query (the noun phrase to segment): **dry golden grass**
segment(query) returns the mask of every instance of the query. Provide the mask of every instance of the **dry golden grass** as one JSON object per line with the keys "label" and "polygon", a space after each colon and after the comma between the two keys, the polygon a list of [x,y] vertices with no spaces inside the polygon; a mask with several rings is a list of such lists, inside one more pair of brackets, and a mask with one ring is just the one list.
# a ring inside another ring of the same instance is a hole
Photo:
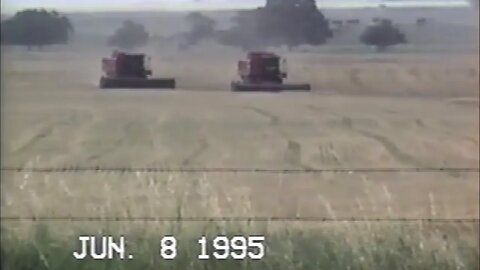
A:
{"label": "dry golden grass", "polygon": [[[478,66],[473,56],[403,55],[325,55],[295,54],[289,55],[292,80],[312,82],[314,93],[294,93],[241,95],[228,92],[229,79],[233,79],[235,62],[241,54],[218,52],[218,58],[210,58],[215,50],[166,56],[157,55],[156,71],[169,76],[177,75],[179,89],[175,92],[130,91],[124,92],[101,92],[97,87],[100,51],[87,54],[70,52],[12,53],[4,56],[3,106],[4,130],[2,145],[4,166],[33,166],[46,167],[77,166],[196,167],[284,168],[289,169],[316,168],[455,167],[478,167]],[[205,175],[129,174],[31,174],[15,173],[2,178],[2,215],[75,216],[170,216],[178,214],[180,206],[183,216],[269,216],[382,217],[436,217],[443,218],[478,217],[478,173],[452,174],[440,173],[330,174],[285,176],[245,174],[234,175],[210,174]]]}
{"label": "dry golden grass", "polygon": [[394,217],[405,218],[478,218],[478,173],[453,175],[438,173],[361,173],[343,174],[326,173],[314,175],[291,175],[287,176],[242,174],[236,175],[218,173],[214,174],[178,174],[140,173],[132,174],[106,173],[61,173],[57,174],[17,173],[4,175],[2,201],[2,216],[105,217],[174,217],[180,216],[195,217],[269,217],[289,217],[362,218]]}

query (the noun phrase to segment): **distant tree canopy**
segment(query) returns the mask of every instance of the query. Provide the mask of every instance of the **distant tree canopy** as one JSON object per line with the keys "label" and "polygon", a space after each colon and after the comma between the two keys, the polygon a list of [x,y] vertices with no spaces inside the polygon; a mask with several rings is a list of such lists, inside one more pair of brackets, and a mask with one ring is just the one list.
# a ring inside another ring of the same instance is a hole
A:
{"label": "distant tree canopy", "polygon": [[317,8],[315,0],[268,0],[266,6],[255,10],[239,12],[233,21],[235,24],[230,30],[222,31],[219,35],[219,40],[222,44],[241,47],[245,49],[263,46],[278,46],[285,45],[292,47],[305,44],[308,45],[319,45],[325,43],[327,39],[333,36],[328,23],[321,11]]}
{"label": "distant tree canopy", "polygon": [[387,47],[403,43],[407,43],[405,35],[396,27],[393,24],[390,20],[381,20],[381,21],[373,25],[367,27],[360,37],[361,42],[367,45],[374,46],[376,47],[378,51],[384,51]]}
{"label": "distant tree canopy", "polygon": [[212,19],[198,12],[193,12],[188,14],[185,18],[190,28],[188,32],[181,34],[182,41],[180,45],[180,49],[186,49],[192,46],[197,44],[203,40],[213,37],[215,33],[215,28],[216,24],[215,20]]}
{"label": "distant tree canopy", "polygon": [[223,30],[218,32],[217,35],[218,42],[224,45],[231,46],[240,47],[244,50],[246,50],[260,46],[261,40],[259,37],[259,32],[257,27],[258,23],[257,21],[258,11],[256,10],[251,10],[247,11],[239,11],[236,15],[232,20],[234,26],[228,30]]}
{"label": "distant tree canopy", "polygon": [[129,50],[137,47],[145,45],[149,39],[149,35],[144,26],[141,24],[136,23],[130,20],[126,20],[120,28],[116,30],[116,31],[108,40],[108,46],[116,46],[120,48]]}
{"label": "distant tree canopy", "polygon": [[60,16],[58,12],[54,11],[49,12],[43,9],[28,9],[17,13],[11,18],[6,20],[1,23],[1,40],[2,44],[15,45],[22,45],[30,47],[35,46],[41,47],[42,46],[56,44],[66,44],[68,41],[70,36],[73,32],[73,26],[67,17]]}

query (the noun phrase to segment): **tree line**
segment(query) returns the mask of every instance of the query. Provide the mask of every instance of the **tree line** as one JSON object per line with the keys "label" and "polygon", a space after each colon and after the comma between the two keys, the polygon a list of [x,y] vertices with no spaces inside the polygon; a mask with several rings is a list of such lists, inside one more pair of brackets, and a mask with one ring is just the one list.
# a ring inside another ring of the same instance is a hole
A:
{"label": "tree line", "polygon": [[55,44],[66,44],[73,33],[74,29],[69,19],[55,11],[48,11],[44,9],[28,9],[17,13],[11,18],[1,22],[1,40],[2,44],[15,45],[24,45],[30,48],[34,46],[39,47]]}
{"label": "tree line", "polygon": [[[334,35],[329,22],[318,8],[314,0],[268,0],[265,6],[251,10],[239,11],[232,19],[233,26],[226,30],[217,30],[216,21],[198,12],[193,12],[187,15],[185,19],[189,26],[189,30],[181,34],[180,49],[187,49],[206,39],[213,39],[223,45],[239,47],[245,50],[250,50],[268,47],[285,46],[292,48],[302,45],[311,45],[316,46],[324,44]],[[1,28],[1,43],[9,45],[23,45],[29,47],[35,46],[40,47],[53,44],[67,44],[75,30],[69,19],[55,11],[47,11],[43,9],[29,9],[19,12],[9,19],[2,21]],[[367,27],[359,39],[365,44],[376,47],[378,51],[384,51],[387,47],[407,42],[405,35],[397,27],[387,20],[381,20],[376,23]],[[107,45],[118,47],[122,49],[132,49],[146,44],[151,37],[143,25],[127,19],[107,40]]]}

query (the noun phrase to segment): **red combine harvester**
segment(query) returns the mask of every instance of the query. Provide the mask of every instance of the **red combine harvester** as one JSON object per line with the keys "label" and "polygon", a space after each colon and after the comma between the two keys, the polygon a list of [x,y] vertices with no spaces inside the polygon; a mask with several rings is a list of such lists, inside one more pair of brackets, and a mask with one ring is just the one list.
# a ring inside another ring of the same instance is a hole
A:
{"label": "red combine harvester", "polygon": [[271,91],[294,90],[311,91],[311,85],[303,83],[299,84],[288,84],[283,82],[287,77],[286,64],[286,60],[273,53],[267,52],[250,52],[247,56],[247,60],[238,61],[238,74],[240,77],[241,81],[235,81],[230,84],[233,91]]}
{"label": "red combine harvester", "polygon": [[152,74],[150,66],[150,59],[143,54],[129,54],[115,51],[110,58],[102,58],[102,69],[104,73],[100,80],[100,88],[154,88],[159,89],[166,88],[175,89],[175,79],[171,78],[149,78]]}

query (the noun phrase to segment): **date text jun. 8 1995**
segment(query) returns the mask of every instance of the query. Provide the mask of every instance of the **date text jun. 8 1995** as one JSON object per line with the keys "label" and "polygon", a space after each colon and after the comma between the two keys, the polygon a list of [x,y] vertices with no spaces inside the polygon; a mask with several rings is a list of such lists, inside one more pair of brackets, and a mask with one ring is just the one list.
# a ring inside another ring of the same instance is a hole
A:
{"label": "date text jun. 8 1995", "polygon": [[[222,236],[217,236],[213,238],[201,237],[191,245],[196,245],[198,251],[197,258],[200,260],[225,260],[229,259],[240,260],[262,260],[265,256],[265,236],[236,236],[232,237]],[[112,236],[78,236],[79,246],[79,250],[73,252],[73,257],[78,260],[88,259],[103,260],[125,259],[129,260],[134,259],[134,253],[127,250],[127,242],[124,236],[120,236],[117,240]],[[165,260],[174,260],[178,255],[178,240],[173,236],[165,236],[160,239],[159,244],[158,255]]]}

